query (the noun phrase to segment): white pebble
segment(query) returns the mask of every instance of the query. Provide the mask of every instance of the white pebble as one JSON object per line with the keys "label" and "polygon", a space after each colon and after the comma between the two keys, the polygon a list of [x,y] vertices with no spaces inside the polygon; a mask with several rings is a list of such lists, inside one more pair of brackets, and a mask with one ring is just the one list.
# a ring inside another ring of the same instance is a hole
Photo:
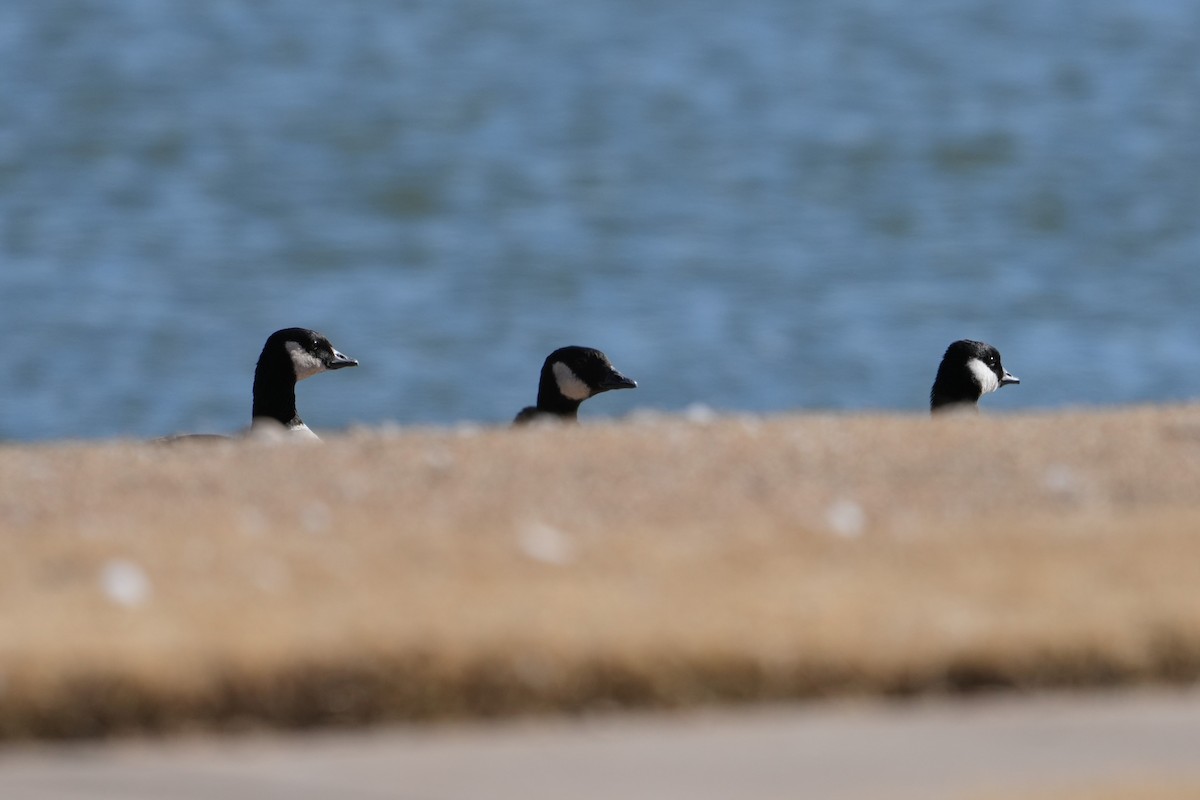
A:
{"label": "white pebble", "polygon": [[684,408],[683,415],[686,420],[694,424],[699,424],[704,425],[714,423],[718,418],[718,413],[712,408],[706,405],[699,403],[694,403]]}
{"label": "white pebble", "polygon": [[864,532],[866,524],[866,514],[862,507],[856,502],[846,499],[841,499],[831,504],[826,512],[826,523],[830,530],[837,535],[847,538],[856,538]]}
{"label": "white pebble", "polygon": [[452,452],[448,448],[437,446],[433,446],[426,449],[422,454],[425,465],[435,472],[443,473],[451,471],[455,465],[455,458]]}
{"label": "white pebble", "polygon": [[1070,467],[1063,465],[1052,465],[1047,468],[1043,475],[1043,486],[1053,494],[1068,496],[1077,493],[1080,488],[1080,481],[1076,474]]}
{"label": "white pebble", "polygon": [[150,581],[141,567],[129,560],[117,558],[109,560],[102,568],[100,579],[103,592],[110,601],[123,607],[133,607],[141,605],[149,598],[151,590]]}
{"label": "white pebble", "polygon": [[574,547],[565,533],[551,526],[536,522],[526,525],[518,534],[518,545],[523,554],[535,561],[560,566],[567,564],[574,560]]}

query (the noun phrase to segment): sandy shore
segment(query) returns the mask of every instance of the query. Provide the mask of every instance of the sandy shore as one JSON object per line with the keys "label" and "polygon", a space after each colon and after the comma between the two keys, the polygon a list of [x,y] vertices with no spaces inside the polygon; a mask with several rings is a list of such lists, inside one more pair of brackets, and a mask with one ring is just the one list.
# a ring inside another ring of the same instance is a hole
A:
{"label": "sandy shore", "polygon": [[691,421],[671,417],[569,429],[365,431],[298,448],[254,443],[8,445],[0,452],[0,696],[0,737],[56,737],[195,727],[294,726],[828,696],[1193,681],[1200,668],[1200,406],[928,420],[925,416],[801,416]]}

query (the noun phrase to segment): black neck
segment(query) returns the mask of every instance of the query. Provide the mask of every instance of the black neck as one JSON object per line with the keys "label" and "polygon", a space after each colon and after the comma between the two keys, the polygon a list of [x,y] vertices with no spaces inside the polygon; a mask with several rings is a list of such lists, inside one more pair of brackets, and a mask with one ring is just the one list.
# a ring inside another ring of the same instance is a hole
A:
{"label": "black neck", "polygon": [[981,396],[980,388],[970,379],[949,380],[939,379],[931,391],[931,410],[936,410],[940,407],[949,405],[970,404],[976,404]]}
{"label": "black neck", "polygon": [[295,401],[295,372],[290,357],[272,357],[264,352],[256,367],[253,388],[252,418],[267,417],[275,420],[286,426],[294,426],[302,423],[297,413]]}

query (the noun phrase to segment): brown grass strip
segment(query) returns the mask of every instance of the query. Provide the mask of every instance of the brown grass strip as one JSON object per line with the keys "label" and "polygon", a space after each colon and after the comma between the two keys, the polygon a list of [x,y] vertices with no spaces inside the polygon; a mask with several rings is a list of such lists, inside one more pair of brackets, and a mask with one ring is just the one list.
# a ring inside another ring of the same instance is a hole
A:
{"label": "brown grass strip", "polygon": [[361,432],[313,446],[283,447],[257,443],[81,444],[0,447],[0,737],[62,737],[260,723],[290,727],[808,697],[1189,682],[1200,676],[1200,407],[936,419],[896,416],[805,416],[692,423],[671,418],[569,429]]}

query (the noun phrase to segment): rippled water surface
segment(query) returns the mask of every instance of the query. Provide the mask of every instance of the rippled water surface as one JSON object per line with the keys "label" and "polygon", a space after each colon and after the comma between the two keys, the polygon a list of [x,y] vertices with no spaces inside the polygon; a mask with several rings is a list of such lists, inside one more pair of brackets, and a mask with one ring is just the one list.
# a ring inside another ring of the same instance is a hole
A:
{"label": "rippled water surface", "polygon": [[318,431],[365,423],[505,422],[532,398],[543,355],[568,342],[600,347],[642,387],[589,401],[585,418],[704,404],[723,410],[866,409],[922,410],[939,354],[954,337],[989,339],[1024,382],[985,400],[992,412],[1069,405],[1167,401],[1200,397],[1200,6],[1185,2],[978,0],[917,4],[871,0],[706,2],[693,0],[319,2],[248,0],[198,3],[45,1],[0,5],[0,330],[9,365],[0,378],[0,439],[147,436],[187,430],[234,430],[248,421],[251,371],[266,334],[292,324],[318,328],[363,365],[300,385],[300,411]]}

